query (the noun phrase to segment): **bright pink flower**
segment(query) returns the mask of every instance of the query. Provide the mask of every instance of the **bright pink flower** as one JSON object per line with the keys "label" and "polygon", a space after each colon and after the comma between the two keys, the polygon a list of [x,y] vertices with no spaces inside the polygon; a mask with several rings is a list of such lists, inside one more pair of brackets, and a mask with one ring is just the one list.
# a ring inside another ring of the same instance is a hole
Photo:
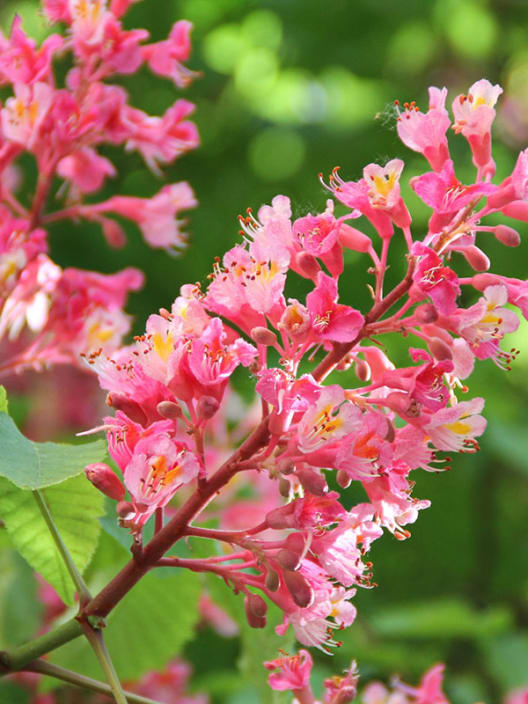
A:
{"label": "bright pink flower", "polygon": [[44,12],[52,23],[59,22],[65,22],[69,24],[71,23],[72,19],[69,9],[69,0],[42,0]]}
{"label": "bright pink flower", "polygon": [[143,56],[152,71],[159,75],[171,78],[177,86],[183,88],[198,74],[186,68],[182,63],[189,58],[191,51],[190,33],[192,29],[192,24],[184,19],[174,24],[167,40],[142,47]]}
{"label": "bright pink flower", "polygon": [[265,662],[264,665],[269,671],[278,670],[278,672],[272,672],[268,678],[268,682],[271,688],[277,691],[296,690],[300,690],[309,686],[313,661],[308,651],[301,649],[297,655],[280,657],[274,660]]}
{"label": "bright pink flower", "polygon": [[400,159],[393,159],[383,167],[373,163],[366,166],[363,171],[363,177],[368,186],[368,197],[372,208],[385,211],[399,227],[406,227],[410,225],[411,221],[410,215],[400,195],[400,188],[399,181],[404,165]]}
{"label": "bright pink flower", "polygon": [[399,137],[406,146],[415,151],[422,153],[435,171],[439,171],[449,156],[449,150],[446,135],[447,130],[451,123],[445,105],[445,101],[447,94],[447,88],[440,89],[433,87],[429,87],[429,110],[425,114],[419,111],[412,103],[408,106],[404,104],[405,111],[398,117],[397,128]]}
{"label": "bright pink flower", "polygon": [[334,676],[324,681],[325,690],[323,704],[346,704],[355,700],[359,675],[355,661],[352,661],[349,669],[345,671],[344,676]]}
{"label": "bright pink flower", "polygon": [[460,292],[457,275],[451,268],[444,266],[441,258],[431,249],[416,241],[411,251],[420,257],[413,276],[414,286],[424,297],[430,297],[439,312],[446,315],[453,313],[456,308],[456,299]]}
{"label": "bright pink flower", "polygon": [[113,164],[107,159],[101,156],[94,150],[88,147],[84,147],[64,158],[58,163],[57,170],[57,174],[63,178],[69,180],[78,188],[81,193],[92,193],[99,190],[102,186],[107,176],[112,177],[116,176],[116,170]]}
{"label": "bright pink flower", "polygon": [[452,107],[455,120],[453,128],[457,133],[461,132],[468,141],[472,151],[474,164],[480,169],[484,169],[492,177],[495,171],[495,166],[491,156],[491,126],[495,117],[494,107],[499,96],[503,91],[499,85],[493,85],[485,78],[474,83],[469,90],[468,95],[460,95],[455,98]]}
{"label": "bright pink flower", "polygon": [[53,54],[63,46],[63,39],[58,35],[52,35],[44,41],[41,48],[37,50],[34,40],[27,37],[21,26],[23,21],[17,14],[13,21],[9,38],[2,47],[0,54],[0,82],[5,81],[11,83],[28,85],[35,82],[49,80]]}
{"label": "bright pink flower", "polygon": [[317,280],[317,285],[314,290],[307,295],[306,303],[312,317],[313,328],[318,338],[325,341],[349,342],[355,339],[364,323],[364,318],[358,311],[346,305],[338,304],[337,281],[320,271]]}
{"label": "bright pink flower", "polygon": [[112,19],[112,15],[107,11],[107,0],[68,0],[68,7],[69,13],[72,19],[72,28],[76,53],[84,56],[85,52],[99,43],[103,40],[106,24]]}
{"label": "bright pink flower", "polygon": [[148,38],[149,34],[146,30],[123,30],[120,22],[110,16],[105,23],[100,55],[102,66],[99,77],[109,75],[113,73],[128,74],[135,73],[143,61],[141,41]]}
{"label": "bright pink flower", "polygon": [[413,704],[450,704],[442,690],[443,673],[445,668],[444,664],[438,664],[429,669],[423,676],[419,685],[415,688],[398,681],[396,685],[397,690],[411,697]]}

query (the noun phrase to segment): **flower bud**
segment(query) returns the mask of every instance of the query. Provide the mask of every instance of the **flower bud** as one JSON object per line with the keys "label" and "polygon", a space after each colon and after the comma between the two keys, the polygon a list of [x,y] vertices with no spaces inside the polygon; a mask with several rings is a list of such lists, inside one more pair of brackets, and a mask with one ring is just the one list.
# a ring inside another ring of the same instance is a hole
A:
{"label": "flower bud", "polygon": [[148,420],[146,415],[138,403],[130,399],[123,395],[114,393],[107,393],[106,404],[118,410],[120,410],[127,415],[129,419],[142,425],[147,425]]}
{"label": "flower bud", "polygon": [[207,420],[213,417],[218,410],[220,404],[218,400],[211,396],[201,396],[197,403],[197,413],[198,417],[202,420]]}
{"label": "flower bud", "polygon": [[110,247],[117,248],[122,248],[126,243],[126,235],[124,230],[121,225],[114,220],[105,218],[102,224],[102,228],[104,236]]}
{"label": "flower bud", "polygon": [[255,628],[264,628],[266,625],[266,616],[258,616],[252,611],[251,606],[251,600],[249,596],[245,596],[244,605],[245,609],[246,619],[250,627]]}
{"label": "flower bud", "polygon": [[345,489],[349,487],[352,481],[352,480],[344,469],[339,469],[336,474],[336,480],[339,486]]}
{"label": "flower bud", "polygon": [[365,382],[369,381],[371,377],[371,371],[370,367],[367,362],[358,359],[355,363],[355,372],[357,377],[360,381]]}
{"label": "flower bud", "polygon": [[247,604],[248,604],[247,608],[252,611],[254,615],[261,618],[266,616],[267,611],[268,607],[266,601],[258,594],[251,593],[246,596]]}
{"label": "flower bud", "polygon": [[386,418],[387,424],[387,429],[385,435],[385,440],[390,443],[394,442],[395,436],[395,428],[392,422],[389,418]]}
{"label": "flower bud", "polygon": [[414,316],[417,322],[424,324],[428,324],[434,322],[438,319],[438,313],[434,305],[427,303],[428,304],[423,304],[417,307],[414,312]]}
{"label": "flower bud", "polygon": [[289,299],[291,303],[284,309],[278,325],[279,329],[292,336],[301,335],[305,333],[309,330],[311,323],[311,317],[307,308],[296,300]]}
{"label": "flower bud", "polygon": [[286,528],[290,528],[294,526],[294,519],[293,515],[295,506],[293,502],[272,510],[266,516],[266,523],[269,528],[280,530]]}
{"label": "flower bud", "polygon": [[352,227],[345,223],[341,223],[337,237],[340,244],[344,247],[355,251],[364,253],[368,251],[371,245],[371,239],[362,232]]}
{"label": "flower bud", "polygon": [[478,274],[472,277],[472,285],[478,290],[482,291],[488,286],[497,284],[502,282],[497,275],[486,273]]}
{"label": "flower bud", "polygon": [[428,347],[432,355],[439,361],[448,360],[452,360],[452,352],[448,344],[439,338],[434,337],[428,341]]}
{"label": "flower bud", "polygon": [[126,520],[131,518],[136,514],[134,507],[131,502],[125,501],[119,501],[116,506],[116,510],[117,514],[121,519]]}
{"label": "flower bud", "polygon": [[268,569],[265,579],[265,584],[268,590],[272,592],[276,592],[280,586],[280,579],[278,574],[274,570]]}
{"label": "flower bud", "polygon": [[507,216],[517,220],[528,222],[528,202],[520,200],[516,200],[502,208],[502,212]]}
{"label": "flower bud", "polygon": [[475,271],[487,271],[490,267],[490,260],[478,247],[471,245],[464,248],[462,252],[468,263]]}
{"label": "flower bud", "polygon": [[305,468],[297,470],[296,475],[305,490],[316,496],[324,496],[328,489],[327,482],[323,476],[310,469]]}
{"label": "flower bud", "polygon": [[117,501],[121,501],[125,495],[125,488],[121,481],[112,469],[105,463],[88,464],[85,468],[85,474],[89,481],[106,496]]}
{"label": "flower bud", "polygon": [[297,267],[302,275],[315,280],[320,270],[320,266],[316,259],[313,255],[303,251],[297,254],[295,260]]}
{"label": "flower bud", "polygon": [[289,498],[290,496],[291,491],[291,487],[290,483],[286,478],[282,477],[281,477],[279,481],[279,493],[285,498]]}
{"label": "flower bud", "polygon": [[294,602],[301,608],[306,608],[312,605],[315,597],[313,589],[305,578],[300,572],[284,571],[283,575],[285,584]]}
{"label": "flower bud", "polygon": [[290,571],[294,571],[298,569],[300,565],[300,555],[296,552],[287,548],[281,548],[276,557],[278,564],[284,569]]}
{"label": "flower bud", "polygon": [[258,344],[269,346],[273,346],[277,344],[277,340],[276,336],[272,331],[265,327],[261,326],[256,326],[251,330],[250,335],[253,340]]}
{"label": "flower bud", "polygon": [[519,233],[514,229],[508,226],[502,225],[498,225],[494,230],[494,234],[497,240],[503,244],[510,247],[515,247],[519,246],[521,239]]}
{"label": "flower bud", "polygon": [[169,401],[163,401],[157,404],[157,409],[158,413],[163,417],[169,419],[175,419],[181,417],[182,411],[180,405],[176,403]]}

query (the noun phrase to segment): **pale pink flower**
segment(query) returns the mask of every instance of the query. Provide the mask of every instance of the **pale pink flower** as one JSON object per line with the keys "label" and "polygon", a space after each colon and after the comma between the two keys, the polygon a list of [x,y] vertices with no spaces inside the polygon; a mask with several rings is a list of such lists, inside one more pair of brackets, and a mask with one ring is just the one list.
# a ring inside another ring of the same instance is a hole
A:
{"label": "pale pink flower", "polygon": [[475,398],[470,401],[463,401],[450,408],[440,410],[431,416],[423,428],[430,438],[433,445],[440,450],[463,452],[472,452],[479,448],[475,439],[484,432],[486,425],[486,420],[479,414],[484,405],[484,398]]}
{"label": "pale pink flower", "polygon": [[78,188],[81,193],[91,193],[99,190],[102,186],[107,176],[114,177],[116,174],[116,170],[113,164],[107,159],[101,156],[88,146],[75,151],[58,162],[57,169],[57,174],[63,178],[68,180]]}
{"label": "pale pink flower", "polygon": [[15,97],[8,98],[1,114],[2,129],[5,137],[22,145],[28,149],[32,149],[39,136],[40,128],[53,102],[53,89],[47,83],[37,82],[30,86],[20,83],[15,84]]}
{"label": "pale pink flower", "polygon": [[63,39],[59,35],[53,34],[45,40],[40,49],[36,49],[35,41],[27,36],[22,29],[22,19],[16,14],[13,21],[9,38],[2,47],[0,54],[0,81],[6,81],[13,84],[21,84],[28,85],[35,82],[46,82],[50,77],[51,65],[53,54],[63,46]]}
{"label": "pale pink flower", "polygon": [[352,403],[346,402],[343,389],[338,385],[324,387],[316,403],[305,412],[297,427],[297,445],[302,453],[310,453],[326,445],[337,442],[345,436],[355,431],[361,426],[362,414],[358,407]]}

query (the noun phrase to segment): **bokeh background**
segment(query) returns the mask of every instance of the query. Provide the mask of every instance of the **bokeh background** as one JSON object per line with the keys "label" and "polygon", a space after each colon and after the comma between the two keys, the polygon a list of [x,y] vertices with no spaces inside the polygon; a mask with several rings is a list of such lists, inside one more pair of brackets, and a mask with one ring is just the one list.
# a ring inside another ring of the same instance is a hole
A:
{"label": "bokeh background", "polygon": [[[495,132],[494,151],[499,180],[510,172],[518,151],[528,143],[528,7],[525,0],[328,0],[144,0],[131,8],[125,20],[126,27],[147,27],[155,41],[164,38],[173,22],[183,17],[194,22],[192,68],[204,74],[184,92],[194,103],[203,145],[165,171],[168,180],[189,180],[201,204],[189,217],[190,246],[179,259],[148,248],[133,225],[128,228],[129,242],[123,249],[110,251],[95,225],[58,224],[52,231],[52,253],[57,263],[109,272],[134,264],[145,271],[147,284],[129,303],[139,331],[149,313],[172,302],[183,282],[205,281],[213,260],[239,239],[236,214],[270,201],[278,192],[291,196],[295,216],[324,209],[326,194],[316,176],[340,165],[345,179],[359,179],[364,164],[403,157],[407,179],[425,168],[425,162],[398,142],[393,101],[413,100],[426,109],[428,85],[449,86],[451,99],[482,76],[505,87]],[[486,360],[471,379],[470,396],[485,396],[489,426],[477,455],[457,456],[450,474],[417,476],[416,497],[432,499],[432,507],[421,515],[409,540],[401,544],[387,536],[371,550],[378,589],[357,594],[358,617],[356,625],[343,634],[344,645],[332,658],[318,657],[317,678],[342,670],[354,657],[365,680],[397,673],[412,683],[433,662],[446,661],[448,673],[446,689],[455,704],[499,703],[507,689],[528,684],[528,389],[528,328],[524,323],[511,343],[522,351],[510,373]],[[236,638],[226,641],[204,627],[184,652],[194,667],[193,689],[206,689],[217,703],[241,704],[259,701],[257,691],[233,672],[240,648]],[[120,172],[105,188],[105,195],[116,193],[153,195],[164,183],[146,170],[138,155],[107,149]],[[146,70],[124,81],[134,104],[153,113],[160,113],[176,98],[172,83],[154,79]],[[33,378],[30,387],[40,392],[31,402],[15,392],[13,406],[21,418],[32,409],[35,434],[49,435],[55,395],[52,383]],[[15,11],[22,15],[26,31],[41,39],[48,31],[35,0],[1,1],[0,26],[7,33]],[[528,274],[528,225],[518,225],[526,241],[515,252],[493,243],[488,250],[497,272],[525,278]],[[364,260],[350,252],[340,294],[359,306],[368,300]],[[471,181],[473,173],[466,141],[454,137],[452,147],[459,177]],[[429,210],[407,189],[416,234],[425,224]],[[401,266],[395,259],[390,273],[396,280]],[[393,352],[404,362],[404,347]]]}

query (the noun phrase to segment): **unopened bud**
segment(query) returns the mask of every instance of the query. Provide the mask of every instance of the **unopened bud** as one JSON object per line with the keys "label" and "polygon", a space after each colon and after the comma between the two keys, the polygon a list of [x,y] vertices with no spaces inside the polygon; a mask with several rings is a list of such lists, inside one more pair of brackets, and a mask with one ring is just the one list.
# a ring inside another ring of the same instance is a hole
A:
{"label": "unopened bud", "polygon": [[439,338],[434,337],[428,341],[428,347],[432,355],[439,361],[448,360],[452,360],[452,352],[448,344]]}
{"label": "unopened bud", "polygon": [[339,243],[344,247],[356,251],[364,253],[368,251],[371,245],[371,239],[362,232],[357,229],[350,226],[345,223],[341,223],[337,236]]}
{"label": "unopened bud", "polygon": [[478,290],[482,291],[488,286],[489,286],[501,283],[500,277],[496,275],[487,273],[473,275],[471,283]]}
{"label": "unopened bud", "polygon": [[304,334],[309,330],[311,323],[311,317],[307,308],[296,300],[290,299],[289,305],[285,308],[279,321],[278,328],[283,331],[292,336],[296,336]]}
{"label": "unopened bud", "polygon": [[438,319],[438,312],[433,304],[422,304],[416,308],[414,312],[414,316],[417,322],[424,324],[428,324],[434,322]]}
{"label": "unopened bud", "polygon": [[219,401],[215,398],[211,396],[201,396],[197,403],[197,414],[199,418],[203,420],[207,420],[213,417],[217,411],[220,405]]}
{"label": "unopened bud", "polygon": [[85,474],[89,481],[99,490],[108,497],[117,501],[121,501],[124,497],[125,493],[125,488],[121,481],[112,469],[105,463],[88,464],[85,468]]}
{"label": "unopened bud", "polygon": [[182,411],[180,405],[176,403],[169,401],[163,401],[157,404],[157,409],[158,413],[163,417],[169,419],[177,419],[182,415]]}
{"label": "unopened bud", "polygon": [[344,469],[339,469],[336,474],[336,480],[339,486],[345,489],[349,487],[352,481],[352,480]]}
{"label": "unopened bud", "polygon": [[248,606],[247,608],[251,610],[254,615],[261,618],[265,616],[267,612],[268,606],[265,600],[258,594],[251,593],[246,596]]}
{"label": "unopened bud", "polygon": [[126,235],[124,230],[121,225],[114,220],[105,218],[102,224],[102,228],[104,236],[110,247],[117,248],[122,248],[126,243]]}
{"label": "unopened bud", "polygon": [[315,597],[313,589],[303,575],[299,572],[285,571],[283,574],[285,584],[295,603],[302,608],[306,608],[312,605]]}
{"label": "unopened bud", "polygon": [[291,487],[290,483],[286,478],[282,477],[281,477],[279,481],[279,493],[285,498],[289,498],[290,496],[291,491]]}
{"label": "unopened bud", "polygon": [[276,557],[278,564],[284,569],[290,571],[294,571],[298,569],[300,565],[300,555],[296,552],[287,548],[281,548]]}
{"label": "unopened bud", "polygon": [[120,410],[127,415],[129,419],[142,425],[146,425],[148,420],[146,415],[138,403],[130,399],[123,395],[114,393],[107,394],[106,403],[117,410]]}
{"label": "unopened bud", "polygon": [[246,619],[250,627],[255,628],[264,628],[266,625],[266,616],[257,616],[252,610],[250,605],[251,603],[250,597],[246,596],[244,601],[244,605],[245,609]]}
{"label": "unopened bud", "polygon": [[363,382],[369,381],[371,377],[371,371],[370,367],[366,361],[361,360],[357,359],[355,363],[355,372],[358,379]]}
{"label": "unopened bud", "polygon": [[385,440],[390,443],[394,442],[395,436],[395,428],[391,420],[387,418],[386,417],[387,425],[387,429],[385,435]]}
{"label": "unopened bud", "polygon": [[502,225],[498,225],[494,230],[494,234],[497,240],[503,244],[510,247],[515,247],[519,246],[521,239],[519,233],[514,229],[508,226]]}
{"label": "unopened bud", "polygon": [[171,320],[172,317],[170,311],[165,308],[160,308],[159,311],[159,315],[162,317],[166,320]]}
{"label": "unopened bud", "polygon": [[490,260],[478,247],[471,245],[462,249],[462,253],[471,267],[476,271],[487,271],[490,267]]}
{"label": "unopened bud", "polygon": [[299,469],[296,473],[297,477],[305,490],[316,496],[324,496],[328,490],[327,482],[323,476],[310,469]]}
{"label": "unopened bud", "polygon": [[280,579],[278,574],[274,570],[268,569],[265,579],[265,584],[268,590],[272,592],[276,592],[280,586]]}
{"label": "unopened bud", "polygon": [[253,340],[258,344],[269,346],[273,346],[277,343],[277,339],[275,335],[272,331],[265,327],[261,326],[256,326],[251,330],[250,335]]}
{"label": "unopened bud", "polygon": [[301,252],[296,255],[295,262],[301,274],[308,278],[314,279],[315,280],[320,270],[320,266],[315,257],[307,252]]}
{"label": "unopened bud", "polygon": [[116,510],[117,514],[121,519],[126,520],[131,518],[135,515],[135,511],[134,507],[131,502],[125,501],[120,501],[116,506]]}
{"label": "unopened bud", "polygon": [[294,527],[294,519],[293,515],[295,508],[295,503],[292,502],[288,504],[272,510],[266,516],[266,523],[269,528],[281,530],[286,528],[290,528]]}

